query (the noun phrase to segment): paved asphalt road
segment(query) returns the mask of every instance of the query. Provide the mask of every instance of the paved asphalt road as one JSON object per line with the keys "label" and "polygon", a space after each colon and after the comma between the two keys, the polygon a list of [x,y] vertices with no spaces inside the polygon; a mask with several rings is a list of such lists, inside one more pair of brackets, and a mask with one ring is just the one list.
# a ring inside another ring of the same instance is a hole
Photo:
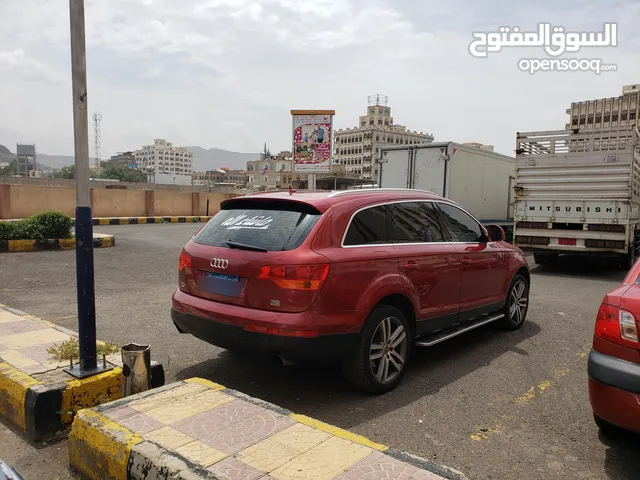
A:
{"label": "paved asphalt road", "polygon": [[[176,332],[169,318],[170,296],[175,287],[177,260],[181,247],[198,228],[197,224],[98,227],[97,232],[116,234],[117,247],[95,251],[98,338],[118,344],[134,341],[151,343],[153,357],[165,364],[169,380],[200,376],[366,436],[374,440],[457,468],[473,479],[640,479],[640,438],[630,435],[609,439],[600,435],[592,420],[586,389],[586,357],[590,347],[595,314],[604,293],[622,280],[625,273],[579,262],[532,268],[532,294],[528,320],[520,331],[506,333],[492,328],[481,329],[435,347],[416,351],[410,368],[400,388],[384,396],[368,396],[352,389],[342,378],[338,369],[323,367],[279,367],[269,359],[240,357]],[[0,302],[72,329],[76,328],[74,251],[0,254]],[[27,451],[22,458],[18,452],[6,460],[25,463],[26,472],[42,471]],[[60,444],[43,449],[42,456],[59,456]],[[11,443],[5,430],[0,428],[0,452]]]}

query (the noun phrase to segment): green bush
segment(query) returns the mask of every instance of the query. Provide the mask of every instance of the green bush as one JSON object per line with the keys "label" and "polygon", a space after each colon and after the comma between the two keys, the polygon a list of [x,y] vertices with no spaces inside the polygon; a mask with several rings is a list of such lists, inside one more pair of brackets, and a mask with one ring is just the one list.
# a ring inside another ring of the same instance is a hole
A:
{"label": "green bush", "polygon": [[45,239],[68,238],[71,236],[72,219],[60,212],[44,212],[26,219],[10,222],[4,222],[0,221],[0,240],[28,240],[33,239],[40,240]]}
{"label": "green bush", "polygon": [[29,220],[34,221],[40,230],[41,238],[69,238],[71,235],[70,231],[73,223],[72,219],[61,212],[49,211],[32,216]]}

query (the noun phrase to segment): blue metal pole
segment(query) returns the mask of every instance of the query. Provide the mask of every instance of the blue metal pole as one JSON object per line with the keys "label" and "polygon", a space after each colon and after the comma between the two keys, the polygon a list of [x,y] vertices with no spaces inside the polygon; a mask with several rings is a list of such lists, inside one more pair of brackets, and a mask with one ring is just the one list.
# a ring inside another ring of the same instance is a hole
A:
{"label": "blue metal pole", "polygon": [[80,375],[97,370],[96,332],[94,277],[93,234],[90,200],[87,94],[85,33],[84,0],[69,0],[73,107],[76,193],[76,217],[75,222],[76,244],[76,266],[80,362],[79,369]]}
{"label": "blue metal pole", "polygon": [[76,266],[79,338],[80,360],[80,373],[97,369],[96,331],[94,269],[93,230],[91,208],[87,206],[77,206],[75,218],[76,250]]}

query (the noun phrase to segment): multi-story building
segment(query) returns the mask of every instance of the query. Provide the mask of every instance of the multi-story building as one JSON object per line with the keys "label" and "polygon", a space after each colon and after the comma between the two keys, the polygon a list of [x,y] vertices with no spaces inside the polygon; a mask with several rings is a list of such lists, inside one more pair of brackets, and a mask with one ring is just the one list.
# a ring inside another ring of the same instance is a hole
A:
{"label": "multi-story building", "polygon": [[[213,186],[222,183],[232,183],[241,188],[245,187],[247,183],[247,172],[244,170],[233,170],[226,168],[222,168],[219,170],[209,170],[205,172],[194,172],[192,176],[192,181],[193,185],[206,186]],[[224,170],[224,174],[221,170]]]}
{"label": "multi-story building", "polygon": [[334,161],[346,166],[346,174],[356,174],[365,179],[377,179],[379,167],[377,163],[381,147],[396,145],[410,145],[430,143],[434,140],[434,135],[410,130],[404,126],[395,124],[390,109],[387,105],[387,97],[382,95],[374,95],[369,97],[367,113],[359,118],[359,123],[357,127],[337,130],[334,135]]}
{"label": "multi-story building", "polygon": [[494,152],[494,146],[492,145],[485,145],[481,143],[475,142],[466,142],[462,144],[473,148],[478,148],[485,151]]}
{"label": "multi-story building", "polygon": [[122,165],[126,166],[131,165],[136,165],[136,157],[133,152],[127,151],[129,152],[120,152],[115,155],[112,155],[107,163],[114,165]]}
{"label": "multi-story building", "polygon": [[[281,175],[281,188],[287,188],[290,186],[293,188],[299,188],[300,184],[308,181],[308,173],[292,172],[288,172]],[[354,174],[348,175],[346,172],[346,168],[343,164],[333,163],[331,166],[331,171],[328,173],[316,173],[316,180],[328,177],[334,177],[338,176],[347,178],[349,177],[358,178],[358,175]]]}
{"label": "multi-story building", "polygon": [[638,113],[640,112],[640,84],[623,86],[621,96],[575,102],[565,111],[569,116],[569,122],[565,126],[566,129],[590,129],[608,127],[619,127],[633,125],[637,124]]}
{"label": "multi-story building", "polygon": [[[260,160],[248,161],[246,174],[247,176],[247,188],[253,190],[264,190],[274,188],[279,188],[281,184],[281,174],[285,172],[291,172],[293,163],[291,156],[281,156],[280,154],[276,156],[264,157]],[[280,152],[286,154],[291,152]]]}
{"label": "multi-story building", "polygon": [[140,169],[153,172],[154,183],[163,184],[192,185],[193,161],[193,154],[183,147],[177,147],[163,139],[155,139],[153,145],[143,146],[142,149],[135,151],[135,162]]}

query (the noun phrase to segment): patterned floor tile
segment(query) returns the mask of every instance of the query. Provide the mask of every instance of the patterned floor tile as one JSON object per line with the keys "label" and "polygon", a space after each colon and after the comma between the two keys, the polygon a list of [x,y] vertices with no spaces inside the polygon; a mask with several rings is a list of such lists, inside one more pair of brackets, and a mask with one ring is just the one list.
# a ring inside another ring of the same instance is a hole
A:
{"label": "patterned floor tile", "polygon": [[416,480],[419,478],[429,479],[438,477],[414,477],[414,475],[421,473],[421,470],[395,459],[392,457],[375,451],[354,465],[341,475],[336,478],[336,480],[378,480],[382,479],[389,480]]}
{"label": "patterned floor tile", "polygon": [[289,418],[240,400],[235,400],[213,410],[188,418],[173,425],[173,427],[225,453],[233,454],[250,446],[294,424],[293,420]]}
{"label": "patterned floor tile", "polygon": [[237,458],[250,465],[260,470],[268,472],[274,470],[290,461],[295,457],[306,452],[324,441],[328,440],[332,436],[327,433],[296,423],[296,424],[241,451],[237,456]]}
{"label": "patterned floor tile", "polygon": [[38,362],[14,350],[9,350],[2,353],[2,357],[4,361],[10,364],[19,369],[24,367],[38,365]]}
{"label": "patterned floor tile", "polygon": [[176,449],[176,452],[183,456],[193,463],[198,464],[206,468],[226,458],[228,455],[217,450],[196,440],[182,446]]}
{"label": "patterned floor tile", "polygon": [[129,404],[130,407],[142,413],[158,408],[176,400],[205,391],[207,387],[197,384],[188,384],[157,394],[152,397],[135,401]]}
{"label": "patterned floor tile", "polygon": [[131,417],[140,413],[129,406],[125,405],[114,408],[106,410],[102,413],[104,416],[115,422]]}
{"label": "patterned floor tile", "polygon": [[207,468],[212,472],[225,478],[225,480],[258,480],[264,477],[265,473],[258,470],[232,457],[228,458]]}
{"label": "patterned floor tile", "polygon": [[420,470],[411,476],[411,480],[445,480],[440,476],[435,474],[424,470]]}
{"label": "patterned floor tile", "polygon": [[12,349],[16,349],[54,342],[63,342],[68,340],[71,338],[66,334],[54,329],[47,328],[47,329],[38,330],[31,332],[2,336],[0,336],[0,343]]}
{"label": "patterned floor tile", "polygon": [[22,321],[23,317],[4,310],[0,310],[0,324],[10,323],[13,322]]}
{"label": "patterned floor tile", "polygon": [[55,342],[50,342],[44,344],[26,347],[17,349],[17,351],[26,356],[34,360],[39,363],[52,363],[54,360],[51,354],[47,353],[47,349],[55,345]]}
{"label": "patterned floor tile", "polygon": [[169,425],[180,421],[201,413],[206,412],[222,405],[232,402],[234,398],[221,392],[213,390],[206,390],[206,391],[180,399],[152,410],[147,411],[146,414],[161,423]]}
{"label": "patterned floor tile", "polygon": [[38,330],[42,330],[42,325],[32,321],[28,320],[21,320],[12,322],[4,323],[0,323],[0,336],[16,334],[34,331]]}
{"label": "patterned floor tile", "polygon": [[263,472],[269,472],[287,463],[300,454],[295,449],[278,443],[269,438],[266,439],[243,450],[236,457],[243,462]]}
{"label": "patterned floor tile", "polygon": [[329,439],[331,435],[320,430],[298,423],[270,437],[270,439],[280,444],[293,448],[299,453],[304,453],[312,448]]}
{"label": "patterned floor tile", "polygon": [[277,480],[332,480],[371,453],[371,449],[337,437],[333,437],[275,470],[269,474]]}
{"label": "patterned floor tile", "polygon": [[133,432],[139,434],[148,433],[163,427],[164,425],[158,422],[154,419],[142,413],[138,413],[135,415],[129,416],[118,420],[118,423]]}
{"label": "patterned floor tile", "polygon": [[193,439],[185,434],[170,427],[164,427],[149,433],[143,435],[144,439],[155,443],[170,450],[174,450],[189,443],[193,442]]}

